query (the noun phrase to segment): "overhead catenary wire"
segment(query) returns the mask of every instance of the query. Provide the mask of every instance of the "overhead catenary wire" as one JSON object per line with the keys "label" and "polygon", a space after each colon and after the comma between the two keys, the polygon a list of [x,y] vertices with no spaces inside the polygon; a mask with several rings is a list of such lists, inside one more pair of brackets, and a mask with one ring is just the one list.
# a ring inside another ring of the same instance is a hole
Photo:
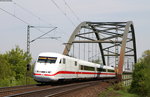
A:
{"label": "overhead catenary wire", "polygon": [[79,22],[81,22],[81,20],[76,14],[73,10],[65,0],[63,0],[65,4],[69,9]]}
{"label": "overhead catenary wire", "polygon": [[35,40],[39,39],[49,33],[57,28],[56,26],[55,28],[54,28],[51,30],[47,32],[36,38],[30,41],[30,43],[35,41]]}
{"label": "overhead catenary wire", "polygon": [[20,18],[9,12],[1,8],[0,9],[1,10],[4,12],[5,12],[10,15],[21,21],[26,24],[29,25],[29,23]]}
{"label": "overhead catenary wire", "polygon": [[[34,13],[26,8],[19,4],[14,1],[12,2],[18,7],[25,11],[31,15],[35,17],[41,21],[52,26],[53,28],[57,27],[49,23],[42,18],[38,16]],[[39,26],[41,27],[37,26],[33,26],[36,27],[39,31],[40,29],[37,28],[51,28],[49,27],[43,27]],[[65,31],[60,31],[63,32]],[[57,28],[58,30],[58,27]],[[42,31],[40,31],[40,32],[41,32]],[[67,34],[67,33],[66,32],[66,34]]]}
{"label": "overhead catenary wire", "polygon": [[[24,23],[25,24],[30,25],[30,24],[22,19],[11,13],[7,11],[2,8],[0,8],[0,10],[1,10],[6,13],[10,15],[11,16],[12,16],[17,19]],[[45,33],[45,32],[35,27],[32,27],[35,29],[43,33]]]}
{"label": "overhead catenary wire", "polygon": [[[51,24],[45,21],[45,20],[38,16],[36,14],[22,6],[22,5],[19,4],[14,1],[13,0],[14,5],[15,5],[25,11],[31,15],[35,17],[41,21],[54,27],[55,29],[56,26],[54,26]],[[42,31],[40,31],[41,30],[37,28],[39,27],[37,26],[35,27],[34,25],[34,29],[35,28],[39,30],[41,33]],[[43,27],[42,28],[50,28],[48,27]],[[74,22],[73,25],[75,26]],[[60,41],[57,39],[56,39],[56,40]],[[41,28],[41,25],[40,27],[39,28]],[[57,28],[58,28],[59,27],[57,27]],[[61,32],[62,32],[62,31],[61,30]]]}
{"label": "overhead catenary wire", "polygon": [[[29,14],[37,18],[37,19],[39,19],[40,21],[43,21],[45,23],[51,25],[54,29],[56,26],[55,26],[47,22],[47,21],[45,21],[44,19],[38,16],[36,14],[21,5],[15,2],[15,1],[12,1],[14,4],[23,10],[29,13]],[[41,26],[40,27],[39,26],[36,26],[38,28],[39,27],[39,28],[49,28],[49,27],[41,27]],[[58,27],[57,28],[58,29]],[[63,31],[63,32],[65,32]],[[35,26],[34,26],[35,27]],[[39,29],[40,30],[40,29]],[[62,32],[62,31],[61,32]],[[67,33],[66,33],[67,34]]]}
{"label": "overhead catenary wire", "polygon": [[51,1],[60,11],[70,22],[73,26],[76,26],[72,20],[71,21],[70,17],[68,17],[66,13],[60,8],[54,0],[51,0]]}
{"label": "overhead catenary wire", "polygon": [[[0,8],[0,10],[2,10],[2,11],[15,18],[23,23],[27,25],[32,25],[29,22],[17,16],[14,11],[14,13],[12,13],[2,8]],[[37,17],[39,19],[39,18],[42,19],[30,11],[19,4],[15,2],[15,4],[17,6],[34,16],[34,17]],[[38,27],[35,26],[33,27],[35,30],[38,30],[39,32],[45,33],[46,32],[39,29]],[[60,39],[55,39],[58,40],[59,42],[61,42],[61,43],[65,43],[65,41]],[[75,24],[74,23],[72,23],[75,26]],[[64,14],[65,14],[65,13]],[[66,16],[67,17],[67,16]],[[68,17],[69,18],[69,17]],[[43,21],[44,22],[44,21]],[[64,42],[63,41],[64,41]]]}
{"label": "overhead catenary wire", "polygon": [[38,16],[34,13],[27,9],[21,5],[13,1],[12,1],[14,5],[18,6],[20,8],[25,11],[31,15],[35,17],[41,21],[53,27],[56,27],[51,24],[45,21],[45,20]]}

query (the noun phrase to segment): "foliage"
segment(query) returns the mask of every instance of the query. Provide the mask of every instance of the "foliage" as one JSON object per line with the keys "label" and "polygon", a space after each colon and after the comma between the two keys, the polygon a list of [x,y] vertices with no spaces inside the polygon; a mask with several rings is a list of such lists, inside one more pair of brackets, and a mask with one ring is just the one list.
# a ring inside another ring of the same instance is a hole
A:
{"label": "foliage", "polygon": [[7,76],[7,78],[12,76],[11,67],[10,68],[11,64],[6,61],[8,60],[5,60],[4,55],[0,55],[0,72],[1,76],[0,74],[0,79],[5,79]]}
{"label": "foliage", "polygon": [[[0,78],[0,86],[2,87],[11,86],[20,85],[24,85],[26,84],[25,80],[26,82],[26,74],[27,70],[26,69],[26,65],[31,62],[31,58],[32,59],[30,55],[29,55],[17,46],[15,46],[17,47],[9,51],[4,54],[0,54],[0,75],[1,73]],[[32,75],[32,71],[31,70],[29,74]],[[32,78],[32,76],[29,77]]]}
{"label": "foliage", "polygon": [[144,97],[150,97],[150,50],[148,50],[144,52],[142,56],[135,65],[135,68],[133,72],[133,80],[131,84],[131,87],[130,88],[124,87],[119,83],[120,84],[115,84],[114,86],[109,89],[108,89],[103,93],[99,96],[102,97],[139,97],[137,96]]}
{"label": "foliage", "polygon": [[129,87],[126,87],[121,84],[123,83],[119,83],[117,84],[116,84],[110,87],[101,93],[100,92],[99,97],[138,97],[138,95],[129,93],[129,91],[128,93]]}
{"label": "foliage", "polygon": [[119,94],[121,95],[117,97],[140,97],[138,95],[129,93],[128,91],[124,91],[120,90],[115,92],[118,94]]}
{"label": "foliage", "polygon": [[135,68],[133,74],[133,80],[132,82],[130,91],[133,93],[135,93],[143,97],[150,97],[150,82],[149,84],[150,78],[150,50],[146,50],[148,51],[145,51],[142,57],[143,58],[140,58],[138,63],[135,64]]}
{"label": "foliage", "polygon": [[117,83],[119,84],[115,84],[113,87],[114,90],[123,90],[124,88],[122,83]]}
{"label": "foliage", "polygon": [[29,55],[18,47],[14,48],[16,49],[13,49],[5,54],[5,56],[7,60],[11,65],[12,72],[13,70],[15,73],[15,79],[17,80],[23,78],[26,72],[26,66],[29,62],[30,64],[31,58],[31,56],[27,56]]}

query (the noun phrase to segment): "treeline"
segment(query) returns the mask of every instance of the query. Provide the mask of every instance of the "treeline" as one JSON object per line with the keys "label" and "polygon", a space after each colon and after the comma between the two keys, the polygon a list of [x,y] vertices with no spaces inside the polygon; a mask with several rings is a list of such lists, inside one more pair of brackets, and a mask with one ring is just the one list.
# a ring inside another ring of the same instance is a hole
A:
{"label": "treeline", "polygon": [[130,91],[133,93],[135,93],[142,97],[150,97],[150,50],[145,51],[144,53],[137,63],[135,64],[135,68],[133,74],[133,80],[132,82]]}
{"label": "treeline", "polygon": [[[32,70],[28,71],[28,74],[27,72],[26,65],[31,62],[32,58],[25,52],[17,46],[17,47],[3,54],[0,54],[0,87],[12,86],[21,85],[25,85],[26,83],[26,78],[31,82],[29,82],[26,84],[30,84],[35,83],[32,77]],[[25,76],[28,75],[28,77]]]}

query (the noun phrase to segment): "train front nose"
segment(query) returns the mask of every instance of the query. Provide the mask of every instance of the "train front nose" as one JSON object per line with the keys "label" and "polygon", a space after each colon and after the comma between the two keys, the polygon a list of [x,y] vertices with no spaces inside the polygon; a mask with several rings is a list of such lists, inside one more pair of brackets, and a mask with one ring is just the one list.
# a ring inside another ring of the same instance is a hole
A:
{"label": "train front nose", "polygon": [[55,75],[52,75],[56,72],[57,68],[56,63],[57,57],[51,57],[47,56],[49,57],[45,56],[39,56],[38,60],[35,65],[34,68],[34,79],[39,82],[48,82],[56,80],[55,79]]}
{"label": "train front nose", "polygon": [[38,82],[47,82],[54,81],[54,77],[53,76],[49,76],[49,74],[40,74],[34,73],[34,75],[33,75],[35,80]]}

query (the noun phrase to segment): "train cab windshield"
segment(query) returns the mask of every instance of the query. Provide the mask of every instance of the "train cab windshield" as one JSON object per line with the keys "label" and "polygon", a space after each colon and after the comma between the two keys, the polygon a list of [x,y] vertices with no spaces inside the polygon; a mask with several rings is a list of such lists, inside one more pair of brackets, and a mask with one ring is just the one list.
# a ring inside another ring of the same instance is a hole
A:
{"label": "train cab windshield", "polygon": [[42,63],[48,63],[52,64],[56,63],[57,57],[45,57],[41,56],[39,57],[37,62]]}

